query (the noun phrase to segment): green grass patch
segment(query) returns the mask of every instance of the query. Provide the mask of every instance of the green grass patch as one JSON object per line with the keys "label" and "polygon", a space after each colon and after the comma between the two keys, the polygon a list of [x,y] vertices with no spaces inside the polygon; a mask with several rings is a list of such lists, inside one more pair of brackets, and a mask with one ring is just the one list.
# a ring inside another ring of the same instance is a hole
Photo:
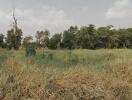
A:
{"label": "green grass patch", "polygon": [[13,51],[9,51],[4,49],[0,49],[0,67],[10,56],[11,58],[12,52]]}

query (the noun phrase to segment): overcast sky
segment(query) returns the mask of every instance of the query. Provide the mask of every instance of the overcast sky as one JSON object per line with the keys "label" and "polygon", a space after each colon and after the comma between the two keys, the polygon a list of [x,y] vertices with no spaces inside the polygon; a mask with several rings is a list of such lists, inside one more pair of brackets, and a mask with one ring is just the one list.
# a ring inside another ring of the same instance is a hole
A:
{"label": "overcast sky", "polygon": [[[97,26],[113,25],[116,27],[132,27],[132,0],[13,0],[15,1],[16,9],[16,18],[17,16],[19,26],[22,28],[24,35],[33,35],[38,30],[42,30],[49,29],[53,35],[53,33],[61,32],[69,27],[69,26],[74,25],[82,26],[83,25],[93,24]],[[6,34],[6,31],[11,28],[12,20],[12,0],[0,0],[0,32],[2,32]]]}

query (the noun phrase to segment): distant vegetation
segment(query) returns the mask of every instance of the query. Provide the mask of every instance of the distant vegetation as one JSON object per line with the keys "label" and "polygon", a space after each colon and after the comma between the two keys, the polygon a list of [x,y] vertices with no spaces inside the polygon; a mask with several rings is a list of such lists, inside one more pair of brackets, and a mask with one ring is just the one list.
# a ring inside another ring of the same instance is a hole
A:
{"label": "distant vegetation", "polygon": [[35,39],[36,37],[36,41],[34,41],[32,36],[27,36],[22,38],[22,31],[21,29],[17,27],[13,28],[7,32],[7,36],[5,36],[2,34],[0,34],[0,47],[5,48],[11,49],[13,48],[18,51],[19,47],[25,47],[29,44],[33,42],[38,48],[44,48],[46,47],[50,49],[64,49],[62,48],[69,49],[79,49],[77,48],[85,49],[89,49],[108,48],[132,48],[132,28],[122,29],[116,29],[111,25],[104,27],[95,28],[95,26],[91,24],[88,26],[84,26],[80,28],[79,28],[76,26],[72,26],[67,30],[63,31],[65,32],[55,34],[51,37],[50,38],[50,33],[48,30],[42,31],[37,31],[36,34]]}

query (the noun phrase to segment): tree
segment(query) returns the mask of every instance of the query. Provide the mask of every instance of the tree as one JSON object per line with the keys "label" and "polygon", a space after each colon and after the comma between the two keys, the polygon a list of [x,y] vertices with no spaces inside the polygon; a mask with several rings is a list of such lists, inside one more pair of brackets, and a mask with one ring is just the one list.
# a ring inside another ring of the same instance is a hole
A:
{"label": "tree", "polygon": [[132,31],[131,33],[130,29],[120,29],[118,30],[119,40],[120,40],[119,43],[120,48],[128,48],[132,46]]}
{"label": "tree", "polygon": [[95,32],[95,26],[91,24],[87,27],[87,26],[80,27],[82,28],[80,30],[77,34],[77,44],[81,47],[79,48],[90,49],[94,48]]}
{"label": "tree", "polygon": [[14,49],[17,50],[18,50],[21,45],[22,35],[22,30],[17,28],[16,32],[15,33],[15,42]]}
{"label": "tree", "polygon": [[13,25],[12,29],[7,32],[7,38],[6,39],[8,48],[10,48],[11,50],[12,46],[15,50],[18,50],[21,45],[22,35],[22,31],[18,26],[17,20],[15,16],[15,8],[13,8]]}
{"label": "tree", "polygon": [[45,47],[43,48],[48,47],[49,39],[50,32],[47,30],[46,29],[43,33],[42,42],[42,47]]}
{"label": "tree", "polygon": [[19,28],[18,27],[17,18],[16,20],[15,13],[15,7],[13,10],[13,20],[14,20],[13,24],[13,28],[14,32],[13,30],[14,33],[13,33],[15,37],[15,41],[13,42],[15,42],[14,45],[14,49],[17,50],[18,50],[21,45],[22,35],[22,30]]}
{"label": "tree", "polygon": [[63,34],[63,41],[62,39],[63,46],[64,48],[71,49],[76,48],[77,44],[76,46],[76,38],[75,37],[77,33],[79,30],[77,26],[71,26],[69,29],[64,31]]}
{"label": "tree", "polygon": [[73,34],[72,42],[73,44],[72,48],[78,48],[77,41],[77,40],[76,36],[79,31],[79,28],[76,26],[71,26],[68,30],[69,33]]}
{"label": "tree", "polygon": [[31,42],[33,39],[33,37],[29,35],[30,36],[26,36],[23,41],[23,46],[26,47],[30,42],[31,44]]}
{"label": "tree", "polygon": [[99,27],[97,30],[97,36],[98,40],[96,44],[97,49],[98,48],[103,48],[101,47],[106,48],[117,48],[119,45],[119,40],[117,32],[117,30],[111,28],[114,27],[110,25],[106,27]]}
{"label": "tree", "polygon": [[22,30],[17,28],[17,31],[16,31],[13,29],[12,29],[7,32],[7,36],[6,40],[7,46],[9,49],[14,48],[16,50],[18,50],[21,45],[22,35]]}
{"label": "tree", "polygon": [[47,30],[43,31],[37,31],[36,34],[35,38],[36,36],[36,43],[38,47],[47,47],[48,45],[50,32]]}
{"label": "tree", "polygon": [[41,47],[41,42],[42,32],[38,31],[37,31],[35,36],[36,38],[36,43],[38,47]]}
{"label": "tree", "polygon": [[7,36],[6,40],[7,46],[8,49],[12,49],[13,46],[14,48],[15,39],[14,30],[12,29],[7,32]]}
{"label": "tree", "polygon": [[53,37],[49,40],[49,44],[48,47],[51,49],[55,49],[60,48],[61,38],[61,34],[56,34],[52,36]]}
{"label": "tree", "polygon": [[0,34],[0,46],[1,48],[5,48],[4,37],[4,35],[2,34]]}

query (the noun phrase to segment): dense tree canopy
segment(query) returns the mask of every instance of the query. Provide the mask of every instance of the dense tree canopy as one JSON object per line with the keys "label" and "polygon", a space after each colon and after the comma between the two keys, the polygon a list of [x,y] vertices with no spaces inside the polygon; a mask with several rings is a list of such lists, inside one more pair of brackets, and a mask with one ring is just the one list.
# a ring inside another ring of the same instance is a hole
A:
{"label": "dense tree canopy", "polygon": [[[82,48],[83,49],[90,49],[107,48],[111,49],[116,48],[132,48],[132,28],[122,29],[116,29],[111,25],[104,27],[99,27],[97,28],[93,25],[91,24],[87,26],[83,26],[79,28],[76,26],[72,26],[68,29],[61,33],[54,34],[53,36],[50,36],[50,32],[48,30],[42,31],[37,31],[36,34],[35,39],[36,37],[36,42],[37,47],[43,47],[43,48],[47,47],[50,49],[55,49],[59,48],[72,49]],[[0,34],[0,47],[5,47],[5,46],[11,49],[12,48],[16,49],[17,50],[21,46],[22,34],[22,30],[17,28],[18,29],[13,28],[7,32],[7,36],[5,36],[2,34]],[[34,40],[32,36],[26,36],[23,40],[23,45],[26,45],[31,40],[35,41]]]}
{"label": "dense tree canopy", "polygon": [[37,31],[36,34],[35,38],[36,36],[36,43],[38,47],[48,47],[49,38],[50,32],[47,30],[43,31]]}
{"label": "dense tree canopy", "polygon": [[50,40],[49,39],[49,43],[48,47],[51,49],[56,49],[61,47],[61,34],[55,34],[55,36],[54,34]]}
{"label": "dense tree canopy", "polygon": [[21,29],[17,29],[16,31],[13,29],[9,30],[7,33],[6,42],[7,46],[9,49],[14,48],[16,50],[18,50],[21,45],[22,35],[22,30]]}
{"label": "dense tree canopy", "polygon": [[91,24],[92,25],[87,26],[89,27],[85,26],[81,27],[76,36],[78,45],[81,49],[82,48],[89,49],[94,48],[95,32],[95,26]]}
{"label": "dense tree canopy", "polygon": [[0,34],[0,47],[3,48],[5,47],[4,39],[4,35],[2,34]]}

